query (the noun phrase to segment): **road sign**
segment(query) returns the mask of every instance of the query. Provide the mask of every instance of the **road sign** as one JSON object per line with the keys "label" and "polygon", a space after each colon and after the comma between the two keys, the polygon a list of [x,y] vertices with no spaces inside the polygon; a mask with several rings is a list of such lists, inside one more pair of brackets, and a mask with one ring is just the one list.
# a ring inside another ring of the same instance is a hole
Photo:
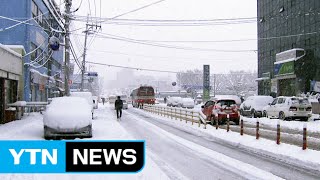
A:
{"label": "road sign", "polygon": [[210,66],[208,65],[204,65],[203,68],[203,102],[204,102],[210,99]]}

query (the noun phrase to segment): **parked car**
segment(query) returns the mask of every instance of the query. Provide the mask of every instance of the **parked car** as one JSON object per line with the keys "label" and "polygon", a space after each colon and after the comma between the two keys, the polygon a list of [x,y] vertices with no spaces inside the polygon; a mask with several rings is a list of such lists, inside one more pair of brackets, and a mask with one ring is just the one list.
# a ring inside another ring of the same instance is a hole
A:
{"label": "parked car", "polygon": [[93,107],[94,109],[98,109],[98,105],[99,101],[98,103],[98,97],[96,96],[92,96],[93,100]]}
{"label": "parked car", "polygon": [[312,108],[311,104],[308,100],[307,98],[293,97],[284,96],[280,96],[276,98],[275,98],[273,102],[266,106],[265,105],[263,113],[266,117],[273,118],[278,118],[284,120],[298,119],[307,121],[310,116],[311,118],[312,112]]}
{"label": "parked car", "polygon": [[128,104],[126,100],[122,100],[123,102],[123,109],[128,109]]}
{"label": "parked car", "polygon": [[85,99],[91,107],[92,117],[93,120],[94,111],[94,107],[93,98],[91,92],[72,92],[71,91],[70,96],[75,97],[80,97]]}
{"label": "parked car", "polygon": [[76,97],[60,97],[56,98],[53,98],[51,103],[48,106],[46,111],[43,116],[44,132],[44,139],[54,139],[70,137],[74,138],[78,137],[83,138],[92,138],[92,122],[91,113],[92,105],[87,102],[84,98]]}
{"label": "parked car", "polygon": [[180,106],[184,108],[194,108],[195,104],[193,99],[191,98],[182,98],[181,103],[181,105]]}
{"label": "parked car", "polygon": [[262,117],[263,109],[264,107],[273,101],[273,97],[269,96],[249,96],[240,106],[240,114],[244,116],[248,116],[256,118],[257,117]]}
{"label": "parked car", "polygon": [[227,117],[228,114],[229,116],[229,120],[233,122],[238,125],[239,124],[240,116],[236,102],[232,99],[229,99],[225,98],[227,99],[222,99],[210,100],[205,103],[201,108],[202,108],[202,112],[207,116],[207,121],[209,121],[213,123],[216,123],[217,120],[219,124],[223,124],[226,123]]}
{"label": "parked car", "polygon": [[181,103],[182,98],[180,97],[169,97],[167,100],[167,106],[174,107],[179,107],[179,106]]}

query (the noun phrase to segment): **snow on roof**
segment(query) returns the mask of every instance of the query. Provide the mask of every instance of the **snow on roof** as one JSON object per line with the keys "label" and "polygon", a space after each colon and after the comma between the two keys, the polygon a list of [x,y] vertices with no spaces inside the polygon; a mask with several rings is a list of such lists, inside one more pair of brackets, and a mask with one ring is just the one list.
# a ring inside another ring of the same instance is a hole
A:
{"label": "snow on roof", "polygon": [[[23,51],[23,55],[27,53],[26,52],[25,49],[23,45],[4,45],[7,47],[11,49],[21,49]],[[19,54],[19,53],[18,52],[18,54]]]}
{"label": "snow on roof", "polygon": [[16,57],[22,58],[22,55],[16,52],[5,45],[0,43],[0,48],[1,48],[5,50],[13,55],[18,56]]}

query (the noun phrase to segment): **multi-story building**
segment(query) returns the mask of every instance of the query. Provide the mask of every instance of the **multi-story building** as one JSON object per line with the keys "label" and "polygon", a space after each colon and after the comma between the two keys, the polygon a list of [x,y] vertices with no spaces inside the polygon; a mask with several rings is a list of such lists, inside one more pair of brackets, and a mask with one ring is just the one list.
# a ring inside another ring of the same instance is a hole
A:
{"label": "multi-story building", "polygon": [[257,21],[258,32],[258,94],[290,95],[296,95],[311,91],[320,91],[315,85],[320,84],[320,30],[320,1],[316,0],[281,0],[277,1],[271,0],[258,0],[257,7],[258,23]]}
{"label": "multi-story building", "polygon": [[64,47],[60,46],[58,50],[54,51],[49,47],[49,39],[54,36],[58,38],[62,44],[64,37],[63,33],[64,29],[60,11],[57,4],[52,0],[2,0],[0,7],[0,43],[7,45],[22,45],[27,53],[23,56],[24,64],[24,95],[23,99],[27,101],[46,101],[48,97],[53,96],[53,93],[59,91],[63,91],[63,87],[61,79],[63,75],[62,71],[64,55]]}

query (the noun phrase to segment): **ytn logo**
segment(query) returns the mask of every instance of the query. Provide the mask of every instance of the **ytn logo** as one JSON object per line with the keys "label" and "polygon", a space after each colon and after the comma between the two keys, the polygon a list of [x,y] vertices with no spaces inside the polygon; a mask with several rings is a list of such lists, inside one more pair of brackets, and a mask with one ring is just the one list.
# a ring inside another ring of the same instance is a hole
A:
{"label": "ytn logo", "polygon": [[144,141],[62,141],[0,141],[0,173],[55,173],[78,172],[130,172],[134,173],[139,171],[143,168],[145,161],[145,146]]}

